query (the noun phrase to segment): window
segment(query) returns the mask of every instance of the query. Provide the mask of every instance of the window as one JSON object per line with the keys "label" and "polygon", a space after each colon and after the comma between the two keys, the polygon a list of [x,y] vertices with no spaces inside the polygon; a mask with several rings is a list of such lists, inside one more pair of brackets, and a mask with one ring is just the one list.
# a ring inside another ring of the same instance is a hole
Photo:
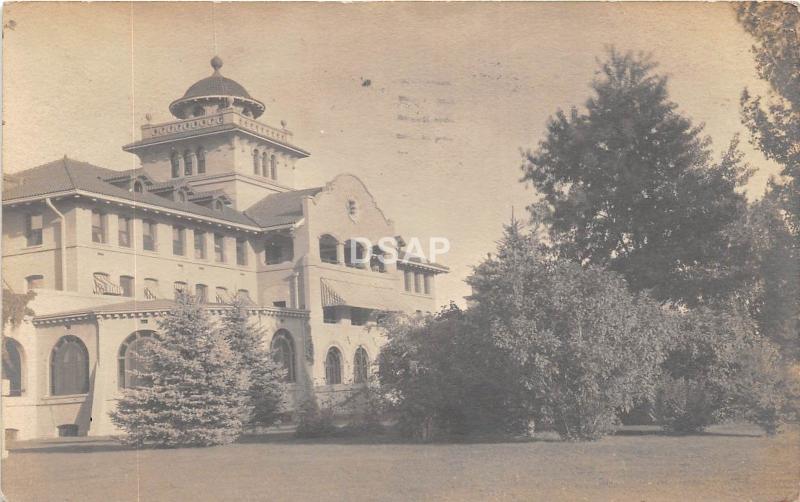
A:
{"label": "window", "polygon": [[347,203],[347,207],[348,215],[353,219],[355,219],[358,215],[358,205],[356,200],[350,199]]}
{"label": "window", "polygon": [[106,243],[106,215],[97,210],[92,210],[92,241],[96,243]]}
{"label": "window", "polygon": [[245,239],[237,238],[236,241],[236,261],[237,265],[243,266],[247,266],[247,242]]}
{"label": "window", "polygon": [[154,300],[158,298],[159,294],[159,280],[152,278],[146,278],[144,281],[145,288],[144,292],[145,296],[148,300]]}
{"label": "window", "polygon": [[357,326],[361,326],[366,324],[369,318],[370,313],[370,309],[358,308],[354,307],[350,309],[350,315],[351,325]]}
{"label": "window", "polygon": [[50,365],[50,394],[56,396],[61,395],[84,394],[89,392],[89,367],[88,352],[82,341],[73,335],[66,335],[59,339],[52,351]]}
{"label": "window", "polygon": [[259,175],[261,171],[260,166],[260,155],[258,150],[256,149],[253,153],[253,170],[255,175]]}
{"label": "window", "polygon": [[194,255],[195,259],[206,259],[206,241],[205,232],[198,230],[194,230]]}
{"label": "window", "polygon": [[187,194],[185,190],[182,189],[177,192],[177,198],[179,202],[186,202],[187,200]]}
{"label": "window", "polygon": [[129,297],[133,297],[135,294],[135,286],[134,277],[130,276],[120,276],[120,285],[122,292],[122,296]]}
{"label": "window", "polygon": [[37,275],[33,275],[26,277],[26,286],[27,290],[42,288],[44,285],[44,279],[43,275]]}
{"label": "window", "polygon": [[188,292],[188,290],[186,282],[181,281],[178,281],[174,282],[174,292],[175,298],[178,298],[179,296]]}
{"label": "window", "polygon": [[331,306],[323,307],[323,323],[330,323],[334,324],[337,323],[336,307]]}
{"label": "window", "polygon": [[273,338],[272,345],[272,351],[274,360],[281,365],[285,372],[284,381],[292,383],[296,381],[295,358],[295,352],[293,339],[288,331],[282,329],[276,332]]}
{"label": "window", "polygon": [[200,117],[204,115],[205,115],[205,110],[203,106],[197,105],[192,110],[192,116],[195,117]]}
{"label": "window", "polygon": [[353,240],[347,240],[344,245],[345,265],[351,267],[363,268],[365,266],[363,262],[366,254],[365,247],[360,242]]}
{"label": "window", "polygon": [[147,369],[147,346],[154,341],[153,333],[149,331],[137,331],[125,339],[118,352],[118,384],[120,388],[127,388],[144,387],[150,385],[150,380],[146,375]]}
{"label": "window", "polygon": [[123,291],[121,287],[111,281],[109,274],[102,272],[96,272],[93,274],[94,284],[94,294],[105,295],[122,295]]}
{"label": "window", "polygon": [[118,218],[118,245],[124,247],[131,247],[131,219],[125,216],[120,215]]}
{"label": "window", "polygon": [[152,221],[148,220],[144,220],[142,223],[143,249],[149,251],[155,251],[157,243],[157,230],[156,223]]}
{"label": "window", "polygon": [[265,151],[262,156],[262,176],[267,177],[269,176],[269,158],[267,152]]}
{"label": "window", "polygon": [[335,264],[338,263],[338,241],[332,235],[322,235],[319,240],[319,248],[320,258],[322,262]]}
{"label": "window", "polygon": [[[270,161],[270,177],[274,180],[278,179],[277,178],[277,160],[275,155],[272,155]],[[265,171],[266,169],[266,164],[264,167]]]}
{"label": "window", "polygon": [[218,262],[225,262],[224,236],[219,234],[214,234],[214,246],[215,260]]}
{"label": "window", "polygon": [[215,291],[216,303],[230,303],[231,301],[228,292],[227,288],[223,287],[217,287]]}
{"label": "window", "polygon": [[206,171],[206,166],[205,151],[203,147],[198,147],[196,154],[197,158],[197,174],[204,174]]}
{"label": "window", "polygon": [[405,270],[404,273],[404,287],[406,291],[411,292],[413,291],[414,274],[413,272],[409,270]]}
{"label": "window", "polygon": [[6,337],[3,341],[2,360],[2,380],[9,380],[9,391],[3,396],[21,396],[23,391],[22,384],[23,373],[22,360],[22,349],[20,345],[17,341]]}
{"label": "window", "polygon": [[293,260],[293,243],[291,237],[284,233],[278,233],[272,232],[267,238],[265,242],[265,263],[268,265],[276,264]]}
{"label": "window", "polygon": [[239,300],[247,304],[251,304],[253,303],[251,297],[250,299],[249,290],[245,289],[239,289],[236,295]]}
{"label": "window", "polygon": [[222,201],[220,200],[216,200],[214,204],[214,209],[221,212],[224,210],[224,205]]}
{"label": "window", "polygon": [[27,246],[34,246],[41,245],[43,240],[43,234],[42,230],[43,226],[43,218],[41,214],[28,214],[25,221],[26,231],[26,240]]}
{"label": "window", "polygon": [[195,295],[198,302],[202,303],[206,303],[208,299],[208,289],[207,285],[203,284],[196,284],[195,289]]}
{"label": "window", "polygon": [[141,182],[139,181],[135,181],[133,185],[133,191],[137,193],[139,193],[143,192],[143,186]]}
{"label": "window", "polygon": [[354,378],[353,380],[355,384],[367,383],[368,379],[369,361],[367,353],[363,347],[358,347],[355,352],[353,364],[354,368]]}
{"label": "window", "polygon": [[172,178],[178,178],[180,175],[180,156],[177,151],[173,151],[171,155],[171,172]]}
{"label": "window", "polygon": [[384,273],[386,272],[386,268],[383,257],[385,252],[377,245],[372,247],[372,252],[370,256],[370,268],[372,271]]}
{"label": "window", "polygon": [[186,150],[183,155],[184,163],[184,175],[189,176],[193,175],[193,166],[192,151]]}
{"label": "window", "polygon": [[274,301],[273,304],[274,307],[281,308],[286,308],[287,306],[287,302],[285,301]]}
{"label": "window", "polygon": [[185,252],[185,228],[177,226],[173,226],[172,230],[173,236],[173,255],[183,256]]}
{"label": "window", "polygon": [[424,280],[423,287],[424,285],[424,293],[429,296],[432,292],[432,275],[428,273],[425,273],[423,278]]}
{"label": "window", "polygon": [[328,351],[325,363],[326,378],[326,382],[328,385],[341,384],[341,354],[338,348],[332,346]]}

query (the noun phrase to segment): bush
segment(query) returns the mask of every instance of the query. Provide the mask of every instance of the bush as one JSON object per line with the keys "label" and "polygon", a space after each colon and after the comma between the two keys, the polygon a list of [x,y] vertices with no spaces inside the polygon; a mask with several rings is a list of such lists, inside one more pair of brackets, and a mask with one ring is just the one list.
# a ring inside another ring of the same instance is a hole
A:
{"label": "bush", "polygon": [[355,392],[350,399],[354,405],[354,411],[349,422],[344,428],[347,433],[355,435],[370,434],[379,434],[384,432],[385,428],[382,422],[385,412],[386,404],[380,393],[380,389],[376,381],[371,380],[368,384]]}
{"label": "bush", "polygon": [[771,434],[777,432],[788,413],[787,387],[778,351],[774,345],[756,332],[755,324],[746,314],[732,306],[724,306],[717,309],[699,308],[684,315],[678,337],[663,366],[664,374],[657,394],[655,410],[657,422],[667,430],[684,433],[701,431],[710,425],[729,419],[746,420],[759,425]]}
{"label": "bush", "polygon": [[318,404],[316,398],[312,397],[302,403],[296,411],[295,420],[297,424],[295,432],[295,436],[299,438],[314,438],[330,436],[336,433],[338,429],[334,424],[334,411],[332,407],[326,407],[321,410]]}
{"label": "bush", "polygon": [[427,441],[443,437],[487,431],[517,430],[518,415],[513,410],[505,370],[507,366],[497,359],[498,354],[486,332],[479,329],[477,323],[452,304],[436,316],[417,316],[391,315],[383,325],[388,339],[379,356],[378,378],[389,409],[397,417],[399,430],[406,437]]}

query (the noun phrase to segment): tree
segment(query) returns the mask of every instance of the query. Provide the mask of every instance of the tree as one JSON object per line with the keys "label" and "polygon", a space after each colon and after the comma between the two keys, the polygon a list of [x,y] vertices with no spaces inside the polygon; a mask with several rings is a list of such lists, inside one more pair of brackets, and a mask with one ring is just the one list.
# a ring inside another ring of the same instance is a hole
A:
{"label": "tree", "polygon": [[234,356],[238,370],[248,384],[247,395],[249,400],[248,415],[243,418],[244,425],[269,426],[275,422],[280,412],[283,401],[283,381],[285,372],[274,359],[263,330],[249,321],[247,309],[238,297],[222,317],[221,330]]}
{"label": "tree", "polygon": [[800,356],[800,280],[800,264],[796,242],[776,191],[770,190],[764,198],[751,204],[741,221],[729,230],[733,241],[741,244],[730,251],[737,249],[744,254],[736,260],[742,264],[742,275],[749,277],[741,289],[732,296],[734,300],[747,307],[749,314],[755,322],[758,333],[775,343],[780,349],[785,362],[796,361]]}
{"label": "tree", "polygon": [[28,291],[25,293],[16,293],[10,289],[4,287],[2,291],[2,322],[4,327],[7,323],[12,328],[18,327],[21,323],[25,316],[34,316],[34,311],[27,306],[36,296],[35,291]]}
{"label": "tree", "polygon": [[229,443],[237,438],[242,428],[242,417],[247,415],[247,394],[248,386],[237,359],[220,331],[214,328],[203,306],[192,297],[182,294],[177,297],[175,307],[159,321],[159,330],[145,352],[146,370],[140,373],[151,384],[138,388],[125,389],[116,409],[111,412],[112,421],[126,432],[125,441],[137,445],[148,443],[170,447],[185,445],[202,446]]}
{"label": "tree", "polygon": [[592,85],[594,92],[582,113],[574,107],[568,115],[560,110],[549,120],[547,137],[535,151],[527,151],[523,165],[523,181],[531,182],[543,199],[530,207],[535,219],[546,226],[554,253],[562,257],[620,272],[634,291],[651,290],[656,299],[693,305],[727,295],[736,282],[729,265],[719,260],[731,243],[723,231],[746,210],[745,197],[736,191],[751,173],[743,163],[735,138],[719,162],[713,162],[709,138],[701,136],[702,129],[677,111],[677,105],[669,100],[666,77],[655,73],[656,64],[647,56],[618,53],[612,49]]}
{"label": "tree", "polygon": [[741,101],[743,122],[751,132],[753,142],[767,158],[775,161],[782,166],[781,175],[784,180],[771,182],[770,189],[775,192],[782,207],[785,211],[795,237],[800,235],[800,40],[800,13],[795,5],[785,2],[742,3],[737,6],[738,19],[746,31],[754,37],[756,42],[752,47],[759,76],[770,84],[771,91],[765,104],[760,96],[752,96],[747,89],[743,90]]}
{"label": "tree", "polygon": [[533,237],[524,233],[520,224],[512,221],[498,245],[496,257],[489,257],[477,267],[468,282],[473,288],[474,315],[487,323],[493,342],[503,355],[502,363],[510,373],[518,408],[528,410],[539,426],[552,426],[564,439],[595,439],[613,430],[618,422],[618,413],[630,410],[640,400],[652,398],[671,331],[671,317],[666,310],[643,295],[631,295],[622,276],[593,266],[583,267],[575,262],[561,258],[549,259]]}

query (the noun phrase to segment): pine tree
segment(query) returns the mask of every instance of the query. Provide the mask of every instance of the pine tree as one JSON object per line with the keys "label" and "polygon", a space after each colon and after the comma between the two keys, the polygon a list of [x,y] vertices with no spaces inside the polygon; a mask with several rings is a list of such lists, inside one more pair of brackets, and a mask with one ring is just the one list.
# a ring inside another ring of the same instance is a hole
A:
{"label": "pine tree", "polygon": [[532,208],[547,226],[554,251],[560,256],[585,264],[599,265],[620,272],[635,291],[650,290],[657,299],[678,301],[691,305],[727,295],[734,281],[729,265],[720,261],[730,243],[724,231],[744,213],[747,201],[737,190],[750,176],[734,141],[718,163],[711,161],[710,138],[701,136],[702,129],[677,111],[677,105],[669,100],[666,77],[653,73],[656,65],[648,57],[617,53],[612,50],[592,86],[595,94],[587,101],[585,112],[574,108],[569,115],[560,111],[549,121],[547,137],[534,152],[528,152],[523,166],[524,180],[531,182],[544,199]]}
{"label": "pine tree", "polygon": [[275,422],[281,410],[283,399],[283,382],[286,372],[274,358],[269,346],[265,332],[259,327],[249,321],[247,311],[241,300],[236,298],[231,309],[224,314],[221,329],[235,357],[239,373],[245,377],[247,382],[248,413],[243,419],[244,425],[259,426],[269,426]]}
{"label": "pine tree", "polygon": [[195,299],[187,295],[179,295],[174,309],[159,321],[159,330],[145,349],[146,370],[139,375],[150,381],[150,385],[125,390],[116,410],[111,413],[112,421],[127,432],[126,442],[139,445],[148,444],[170,447],[185,445],[203,446],[230,443],[241,433],[243,416],[247,414],[246,382],[236,358],[221,331],[214,328],[206,311]]}

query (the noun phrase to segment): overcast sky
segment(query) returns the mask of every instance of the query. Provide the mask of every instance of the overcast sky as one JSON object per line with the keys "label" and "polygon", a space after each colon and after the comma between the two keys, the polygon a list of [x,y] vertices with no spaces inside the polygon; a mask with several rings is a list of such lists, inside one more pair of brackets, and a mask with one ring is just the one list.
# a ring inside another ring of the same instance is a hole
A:
{"label": "overcast sky", "polygon": [[543,137],[546,121],[557,109],[583,104],[590,93],[589,84],[606,47],[651,52],[670,79],[669,89],[681,112],[704,124],[719,156],[735,133],[741,133],[747,160],[759,170],[747,188],[750,198],[759,197],[776,167],[751,148],[739,118],[739,97],[744,86],[763,94],[767,86],[756,78],[749,37],[737,24],[731,5],[723,3],[483,4],[226,4],[174,3],[5,4],[5,31],[3,62],[4,107],[3,168],[9,173],[67,156],[113,169],[136,168],[137,158],[120,150],[121,145],[139,139],[146,112],[157,122],[171,120],[167,106],[193,83],[211,74],[209,59],[216,53],[224,59],[223,75],[234,79],[268,106],[262,120],[274,126],[285,120],[297,144],[313,154],[298,164],[299,188],[321,185],[343,171],[360,176],[404,237],[448,236],[453,250],[442,260],[453,272],[439,282],[439,304],[469,294],[463,280],[474,265],[491,250],[513,208],[519,216],[535,194],[520,182],[521,149],[533,148]]}

